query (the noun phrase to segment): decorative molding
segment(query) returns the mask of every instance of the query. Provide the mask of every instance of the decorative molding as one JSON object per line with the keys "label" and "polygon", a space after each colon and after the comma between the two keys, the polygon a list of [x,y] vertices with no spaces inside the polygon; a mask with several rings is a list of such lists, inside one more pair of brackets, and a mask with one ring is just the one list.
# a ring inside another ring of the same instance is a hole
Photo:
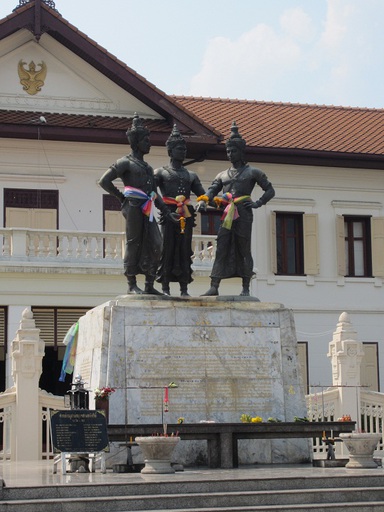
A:
{"label": "decorative molding", "polygon": [[119,106],[110,101],[99,98],[90,98],[84,99],[48,96],[40,97],[35,96],[31,97],[12,94],[2,94],[0,97],[0,105],[12,109],[24,110],[28,108],[45,112],[50,111],[56,111],[62,114],[64,109],[70,112],[96,112],[99,114],[103,113],[108,114],[113,113],[118,116],[124,117],[128,114],[133,114],[133,112],[123,112],[119,111]]}
{"label": "decorative molding", "polygon": [[32,180],[35,183],[52,183],[56,184],[61,183],[59,184],[67,182],[67,177],[63,175],[47,175],[25,174],[6,174],[0,173],[0,181],[23,182],[28,182]]}
{"label": "decorative molding", "polygon": [[332,200],[331,203],[332,207],[337,208],[346,209],[344,208],[363,209],[374,209],[378,210],[382,209],[383,205],[383,203],[374,201],[370,202],[371,201],[360,201],[340,200]]}
{"label": "decorative molding", "polygon": [[297,206],[304,206],[311,207],[315,206],[316,202],[316,201],[312,199],[298,198],[289,198],[279,197],[275,197],[271,200],[270,204],[274,204],[277,203],[284,205]]}

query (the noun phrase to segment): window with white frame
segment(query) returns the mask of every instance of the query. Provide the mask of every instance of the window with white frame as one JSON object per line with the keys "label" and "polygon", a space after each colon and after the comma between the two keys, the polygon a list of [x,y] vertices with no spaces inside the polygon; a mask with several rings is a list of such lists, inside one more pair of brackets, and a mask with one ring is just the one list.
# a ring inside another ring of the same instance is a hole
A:
{"label": "window with white frame", "polygon": [[337,223],[337,258],[338,274],[347,277],[384,277],[384,217],[378,217],[351,215],[338,215],[336,219]]}
{"label": "window with white frame", "polygon": [[271,243],[272,265],[272,272],[278,275],[317,275],[319,271],[318,226],[318,218],[317,214],[305,214],[301,212],[289,212],[277,211],[271,213]]}

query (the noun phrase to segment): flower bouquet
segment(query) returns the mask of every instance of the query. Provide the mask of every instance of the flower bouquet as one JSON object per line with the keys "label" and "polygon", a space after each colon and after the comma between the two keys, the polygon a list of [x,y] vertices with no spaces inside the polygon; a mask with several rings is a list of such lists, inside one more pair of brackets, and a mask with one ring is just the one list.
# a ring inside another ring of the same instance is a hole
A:
{"label": "flower bouquet", "polygon": [[95,400],[108,399],[109,399],[109,397],[114,391],[115,393],[115,389],[110,387],[104,387],[100,388],[96,388],[94,391],[94,396]]}

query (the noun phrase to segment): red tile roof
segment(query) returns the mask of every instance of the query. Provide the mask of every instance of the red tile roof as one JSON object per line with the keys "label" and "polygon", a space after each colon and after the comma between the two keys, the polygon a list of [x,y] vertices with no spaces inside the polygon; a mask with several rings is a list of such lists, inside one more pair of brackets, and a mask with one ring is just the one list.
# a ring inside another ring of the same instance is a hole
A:
{"label": "red tile roof", "polygon": [[[39,112],[4,110],[0,110],[0,123],[8,124],[32,126],[37,125],[49,127],[84,128],[118,130],[122,130],[126,131],[131,124],[132,118],[95,115],[65,114],[61,113]],[[162,132],[169,135],[170,131],[169,123],[165,120],[145,120],[145,124],[150,131]],[[39,121],[40,117],[44,117],[46,122],[42,123]]]}
{"label": "red tile roof", "polygon": [[180,128],[186,132],[193,133],[203,143],[215,143],[220,136],[214,129],[186,110],[172,98],[159,89],[66,20],[60,14],[43,3],[30,2],[19,8],[12,14],[0,20],[0,41],[14,33],[24,28],[31,31],[38,38],[45,32],[64,46],[77,55],[129,93],[144,102],[168,121],[168,125],[172,130],[172,125],[176,122]]}
{"label": "red tile roof", "polygon": [[[154,109],[163,117],[165,121],[147,121],[154,144],[163,145],[172,126],[175,121],[183,133],[189,136],[189,143],[197,158],[225,158],[223,142],[229,136],[232,120],[237,121],[241,135],[246,139],[249,152],[257,156],[257,160],[291,163],[313,163],[317,165],[331,165],[384,168],[384,109],[366,109],[211,98],[202,98],[179,96],[168,96],[68,22],[44,4],[40,4],[40,16],[34,16],[35,2],[30,2],[0,22],[0,40],[23,28],[28,29],[40,36],[40,31],[46,32],[128,92]],[[46,139],[120,143],[126,143],[125,131],[130,121],[120,117],[10,111],[0,110],[0,137],[35,138],[36,132],[34,124],[42,114],[48,122],[39,129]]]}
{"label": "red tile roof", "polygon": [[225,135],[225,139],[229,137],[231,124],[235,120],[243,137],[246,141],[248,147],[300,150],[357,154],[384,155],[384,109],[369,109],[282,103],[275,103],[226,99],[173,96],[180,104]]}

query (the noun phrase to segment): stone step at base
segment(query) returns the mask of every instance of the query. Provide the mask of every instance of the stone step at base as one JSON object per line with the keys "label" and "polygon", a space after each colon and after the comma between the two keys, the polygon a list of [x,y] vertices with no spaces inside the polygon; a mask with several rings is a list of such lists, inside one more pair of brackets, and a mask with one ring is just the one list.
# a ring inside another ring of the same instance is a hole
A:
{"label": "stone step at base", "polygon": [[[360,502],[369,507],[374,503],[384,503],[384,487],[377,487],[361,488],[319,489],[302,489],[263,491],[173,494],[169,495],[159,494],[135,496],[86,497],[47,499],[0,501],[0,512],[50,512],[54,510],[61,510],[67,512],[106,512],[119,512],[173,510],[184,510],[190,512],[194,510],[201,512],[205,509],[217,511],[222,510],[281,510],[283,506],[285,510],[306,510],[321,510],[315,507],[323,506],[334,507],[352,505]],[[372,507],[366,510],[376,510]]]}
{"label": "stone step at base", "polygon": [[[191,508],[187,509],[173,509],[172,512],[280,512],[284,511],[323,512],[340,512],[344,511],[351,512],[384,512],[384,501],[368,502],[343,503],[333,504],[315,504],[293,505],[286,505],[282,510],[281,505],[263,506],[211,508],[201,508],[195,509]],[[160,510],[156,509],[156,512],[170,512],[166,509]],[[153,508],[152,510],[140,511],[143,512],[153,512]],[[123,512],[131,512],[129,511],[120,511]]]}
{"label": "stone step at base", "polygon": [[147,482],[135,480],[122,483],[88,484],[74,484],[27,487],[3,487],[0,491],[0,503],[15,500],[56,499],[95,497],[105,498],[109,496],[138,496],[164,495],[213,493],[250,492],[292,490],[297,491],[315,489],[348,489],[380,487],[384,488],[384,472],[372,474],[369,470],[364,474],[332,475],[332,471],[328,471],[321,476],[270,478],[228,478],[224,476],[220,479],[213,478],[197,479],[192,476],[190,480],[180,480]]}

